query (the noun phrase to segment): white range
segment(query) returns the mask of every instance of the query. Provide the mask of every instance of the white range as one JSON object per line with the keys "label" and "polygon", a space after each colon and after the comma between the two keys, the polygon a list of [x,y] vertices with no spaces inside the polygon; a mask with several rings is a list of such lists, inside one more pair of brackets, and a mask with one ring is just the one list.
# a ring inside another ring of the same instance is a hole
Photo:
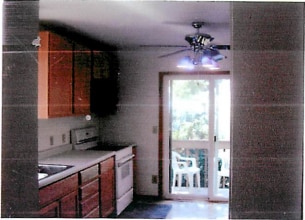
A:
{"label": "white range", "polygon": [[134,155],[131,149],[136,146],[135,144],[121,143],[98,143],[98,131],[96,127],[85,127],[87,128],[72,129],[71,132],[72,143],[74,150],[80,150],[115,151],[115,162],[116,184],[116,215],[119,215],[133,200],[133,161]]}

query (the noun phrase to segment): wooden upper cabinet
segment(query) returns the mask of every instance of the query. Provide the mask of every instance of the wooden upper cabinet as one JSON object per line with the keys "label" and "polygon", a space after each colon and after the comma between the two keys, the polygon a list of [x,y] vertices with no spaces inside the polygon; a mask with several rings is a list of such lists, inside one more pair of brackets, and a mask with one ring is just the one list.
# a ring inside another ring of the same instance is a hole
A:
{"label": "wooden upper cabinet", "polygon": [[104,80],[105,80],[109,79],[111,75],[110,64],[110,58],[108,54],[106,52],[93,50],[93,71],[92,69],[93,75],[93,79]]}
{"label": "wooden upper cabinet", "polygon": [[73,52],[72,43],[59,35],[46,31],[40,32],[41,44],[38,55],[38,118],[43,118],[67,116],[72,115],[72,58]]}
{"label": "wooden upper cabinet", "polygon": [[73,87],[73,114],[79,115],[90,114],[90,91],[91,69],[91,50],[79,44],[75,44],[73,53],[74,55],[73,75],[74,80]]}

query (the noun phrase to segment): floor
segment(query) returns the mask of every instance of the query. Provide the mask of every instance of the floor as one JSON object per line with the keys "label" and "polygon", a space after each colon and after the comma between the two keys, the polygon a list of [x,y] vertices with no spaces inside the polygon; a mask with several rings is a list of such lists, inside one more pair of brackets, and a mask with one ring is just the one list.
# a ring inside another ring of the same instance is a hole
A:
{"label": "floor", "polygon": [[167,215],[166,219],[219,219],[228,219],[228,203],[212,203],[205,201],[171,201],[172,208],[168,215]]}
{"label": "floor", "polygon": [[[172,207],[166,218],[167,219],[207,219],[205,220],[212,219],[228,219],[228,213],[229,209],[228,204],[227,202],[209,202],[205,200],[163,200],[159,201],[147,199],[142,198],[145,203],[149,202],[150,203],[170,204]],[[141,199],[137,200],[141,202]]]}
{"label": "floor", "polygon": [[[192,198],[203,198],[207,199],[208,197],[208,188],[202,188],[204,187],[199,188],[195,187],[191,188],[192,187],[172,187],[172,194],[175,195],[180,195],[184,197],[185,198],[189,197]],[[229,189],[227,188],[219,188],[215,194],[215,198],[219,199],[217,200],[220,201],[228,201],[229,197]]]}

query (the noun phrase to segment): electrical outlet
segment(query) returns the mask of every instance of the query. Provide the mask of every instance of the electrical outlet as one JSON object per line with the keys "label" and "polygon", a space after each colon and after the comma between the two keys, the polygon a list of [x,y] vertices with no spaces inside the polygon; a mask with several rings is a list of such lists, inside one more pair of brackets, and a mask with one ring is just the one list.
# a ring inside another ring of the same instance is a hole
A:
{"label": "electrical outlet", "polygon": [[54,145],[54,137],[52,136],[50,136],[50,145]]}
{"label": "electrical outlet", "polygon": [[157,184],[158,183],[158,179],[157,175],[152,175],[152,182],[153,184]]}
{"label": "electrical outlet", "polygon": [[62,143],[66,143],[66,134],[62,134]]}
{"label": "electrical outlet", "polygon": [[153,126],[153,130],[152,128],[153,132],[153,134],[157,134],[158,132],[158,126]]}

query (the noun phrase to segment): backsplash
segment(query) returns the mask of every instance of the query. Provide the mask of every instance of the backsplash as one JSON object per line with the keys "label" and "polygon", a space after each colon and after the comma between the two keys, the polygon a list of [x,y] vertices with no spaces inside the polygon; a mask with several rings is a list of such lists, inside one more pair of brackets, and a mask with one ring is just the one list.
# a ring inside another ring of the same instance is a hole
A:
{"label": "backsplash", "polygon": [[76,117],[64,117],[60,118],[42,119],[38,120],[38,152],[49,150],[53,148],[58,148],[56,147],[66,145],[71,143],[70,130],[72,129],[90,126],[98,126],[98,118],[93,116],[92,116],[91,120],[86,120],[85,116],[80,116]]}

